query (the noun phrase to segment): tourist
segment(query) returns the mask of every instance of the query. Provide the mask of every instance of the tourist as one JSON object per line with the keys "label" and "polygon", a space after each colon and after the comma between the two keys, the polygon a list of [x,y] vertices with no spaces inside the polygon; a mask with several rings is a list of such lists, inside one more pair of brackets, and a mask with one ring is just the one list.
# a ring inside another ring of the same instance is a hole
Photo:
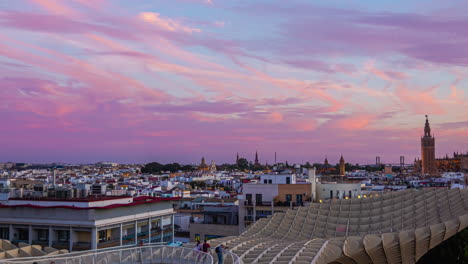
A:
{"label": "tourist", "polygon": [[205,239],[203,244],[202,247],[202,251],[206,253],[208,253],[210,248],[211,248],[210,244],[208,243],[206,239]]}
{"label": "tourist", "polygon": [[228,247],[226,247],[222,244],[220,245],[219,246],[215,248],[215,253],[217,254],[218,258],[218,264],[222,264],[223,262],[223,250],[227,248]]}

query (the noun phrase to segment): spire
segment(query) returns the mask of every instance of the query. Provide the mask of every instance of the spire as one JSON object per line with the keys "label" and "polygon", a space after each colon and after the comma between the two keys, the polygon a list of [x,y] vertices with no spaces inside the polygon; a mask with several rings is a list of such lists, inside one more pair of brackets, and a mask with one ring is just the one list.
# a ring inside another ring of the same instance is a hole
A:
{"label": "spire", "polygon": [[237,164],[239,160],[239,155],[237,151],[236,161],[236,165]]}
{"label": "spire", "polygon": [[255,156],[255,164],[258,164],[259,163],[258,156],[258,151],[256,151]]}
{"label": "spire", "polygon": [[324,163],[326,166],[328,164],[328,160],[326,155]]}
{"label": "spire", "polygon": [[342,154],[341,153],[340,163],[345,161],[344,160],[344,159]]}
{"label": "spire", "polygon": [[427,137],[431,137],[431,131],[428,119],[428,115],[426,115],[426,120],[424,130],[424,136]]}

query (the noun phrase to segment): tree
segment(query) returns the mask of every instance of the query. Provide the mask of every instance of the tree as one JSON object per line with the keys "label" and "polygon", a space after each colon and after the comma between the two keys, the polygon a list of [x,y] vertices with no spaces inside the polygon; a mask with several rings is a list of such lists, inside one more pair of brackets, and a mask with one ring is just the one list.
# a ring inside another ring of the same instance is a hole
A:
{"label": "tree", "polygon": [[141,168],[141,172],[144,173],[161,173],[161,172],[163,169],[163,165],[157,162],[152,162],[145,165],[145,166]]}
{"label": "tree", "polygon": [[142,173],[150,173],[159,174],[159,173],[168,171],[171,172],[176,172],[180,170],[187,171],[192,171],[193,167],[189,165],[181,166],[180,164],[176,163],[161,164],[157,162],[151,162],[142,167],[141,170]]}
{"label": "tree", "polygon": [[237,162],[237,167],[241,170],[245,170],[249,168],[249,161],[248,163],[247,159],[243,158],[239,158],[239,160]]}

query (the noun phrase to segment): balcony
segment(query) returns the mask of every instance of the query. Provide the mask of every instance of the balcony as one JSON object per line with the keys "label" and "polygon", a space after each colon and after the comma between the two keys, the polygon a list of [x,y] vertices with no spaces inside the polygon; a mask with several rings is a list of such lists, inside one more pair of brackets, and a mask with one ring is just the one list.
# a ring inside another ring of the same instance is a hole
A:
{"label": "balcony", "polygon": [[111,247],[120,246],[120,239],[118,240],[115,239],[111,240],[100,242],[97,244],[97,248],[104,248]]}
{"label": "balcony", "polygon": [[68,241],[53,241],[52,243],[52,247],[58,249],[68,249],[70,245],[70,242]]}
{"label": "balcony", "polygon": [[271,206],[272,202],[270,201],[259,201],[245,200],[244,203],[245,206],[253,206],[255,204],[257,206]]}
{"label": "balcony", "polygon": [[89,242],[76,242],[73,244],[73,248],[74,252],[76,249],[76,251],[89,250],[91,249],[91,243]]}
{"label": "balcony", "polygon": [[32,244],[35,245],[47,246],[49,245],[49,241],[47,240],[32,240]]}

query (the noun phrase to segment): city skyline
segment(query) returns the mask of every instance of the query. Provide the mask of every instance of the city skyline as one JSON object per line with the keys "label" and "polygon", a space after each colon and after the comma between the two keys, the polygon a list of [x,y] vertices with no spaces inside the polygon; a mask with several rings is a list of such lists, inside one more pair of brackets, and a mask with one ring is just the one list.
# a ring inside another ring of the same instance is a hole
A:
{"label": "city skyline", "polygon": [[425,115],[429,115],[432,132],[437,139],[435,157],[468,151],[467,56],[465,51],[468,4],[461,1],[406,2],[379,3],[371,1],[321,1],[311,4],[307,1],[290,1],[287,6],[271,1],[237,1],[233,3],[213,0],[145,1],[57,1],[33,0],[0,2],[0,25],[3,33],[0,37],[0,118],[3,122],[0,128],[0,161],[43,163],[57,162],[84,163],[111,161],[126,163],[166,162],[196,163],[203,156],[218,163],[235,162],[236,153],[252,161],[257,149],[261,163],[273,163],[275,151],[280,162],[323,162],[326,155],[332,164],[338,163],[341,154],[348,163],[373,164],[377,155],[385,163],[397,163],[402,154],[408,164],[421,155],[420,139],[424,134]]}

